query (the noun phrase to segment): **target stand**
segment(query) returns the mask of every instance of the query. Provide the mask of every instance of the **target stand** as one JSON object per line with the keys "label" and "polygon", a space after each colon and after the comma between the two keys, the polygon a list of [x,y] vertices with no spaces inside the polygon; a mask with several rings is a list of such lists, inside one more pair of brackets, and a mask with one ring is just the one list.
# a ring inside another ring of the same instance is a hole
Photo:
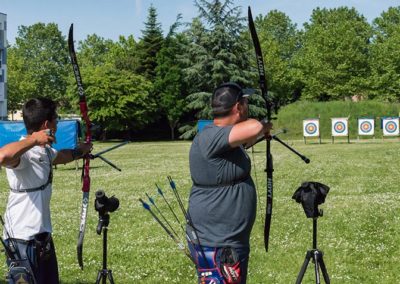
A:
{"label": "target stand", "polygon": [[347,117],[343,117],[341,118],[331,118],[332,126],[332,143],[333,145],[335,141],[335,137],[347,137],[347,143],[350,143],[349,134],[349,130],[348,125],[349,125]]}
{"label": "target stand", "polygon": [[382,132],[382,140],[384,140],[384,138],[391,137],[398,138],[400,134],[399,125],[399,117],[383,117],[381,122]]}
{"label": "target stand", "polygon": [[312,119],[304,119],[303,122],[303,135],[304,143],[307,144],[307,138],[318,138],[319,144],[321,144],[321,139],[319,122],[319,118],[314,118]]}
{"label": "target stand", "polygon": [[359,118],[358,119],[358,131],[357,140],[359,141],[361,136],[363,138],[372,137],[373,140],[375,140],[375,131],[374,133],[375,127],[375,119],[372,117],[361,117]]}

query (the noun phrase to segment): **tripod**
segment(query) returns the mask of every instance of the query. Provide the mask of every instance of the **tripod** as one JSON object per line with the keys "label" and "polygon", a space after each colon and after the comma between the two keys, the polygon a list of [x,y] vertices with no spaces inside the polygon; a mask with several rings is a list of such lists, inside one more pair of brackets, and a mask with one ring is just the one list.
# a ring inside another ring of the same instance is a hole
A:
{"label": "tripod", "polygon": [[313,246],[312,250],[308,250],[306,254],[305,259],[302,266],[297,278],[296,283],[297,284],[301,284],[303,277],[309,263],[310,259],[313,259],[314,265],[316,284],[320,284],[320,277],[319,268],[321,268],[321,271],[326,284],[330,284],[330,281],[325,264],[323,260],[323,252],[317,249],[317,221],[318,217],[314,217],[313,220]]}
{"label": "tripod", "polygon": [[99,270],[97,277],[96,284],[100,284],[100,280],[102,280],[102,284],[106,284],[107,278],[107,276],[111,284],[114,284],[114,282],[112,274],[112,270],[108,270],[107,267],[107,236],[109,221],[110,217],[108,213],[103,215],[99,215],[99,221],[97,229],[97,233],[101,235],[101,231],[103,231],[103,266],[101,270]]}

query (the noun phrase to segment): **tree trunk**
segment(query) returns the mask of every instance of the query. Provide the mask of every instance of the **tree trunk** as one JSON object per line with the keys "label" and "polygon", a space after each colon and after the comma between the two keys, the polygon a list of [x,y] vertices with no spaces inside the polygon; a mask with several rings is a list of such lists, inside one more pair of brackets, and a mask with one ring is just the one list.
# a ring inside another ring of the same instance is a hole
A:
{"label": "tree trunk", "polygon": [[174,131],[176,127],[178,122],[176,121],[169,121],[169,124],[171,132],[171,140],[175,140],[175,135]]}
{"label": "tree trunk", "polygon": [[108,130],[104,129],[101,134],[99,140],[103,141],[103,142],[107,140],[107,131]]}

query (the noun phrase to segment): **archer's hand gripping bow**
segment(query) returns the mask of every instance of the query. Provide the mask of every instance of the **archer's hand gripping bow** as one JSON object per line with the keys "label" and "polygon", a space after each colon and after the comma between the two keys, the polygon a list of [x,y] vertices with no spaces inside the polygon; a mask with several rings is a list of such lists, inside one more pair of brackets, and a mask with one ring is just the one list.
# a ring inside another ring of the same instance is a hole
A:
{"label": "archer's hand gripping bow", "polygon": [[[83,195],[80,219],[80,223],[78,239],[77,246],[77,254],[79,266],[83,269],[83,242],[85,230],[88,206],[89,199],[90,183],[90,178],[89,174],[90,168],[90,155],[86,155],[83,159],[82,178],[82,189]],[[79,102],[82,119],[85,121],[86,127],[86,136],[85,143],[91,143],[91,122],[88,116],[88,111],[87,104],[78,63],[77,64],[76,52],[75,54],[73,35],[73,25],[72,23],[69,30],[68,41],[69,53],[71,61],[73,68],[74,75],[76,80],[79,97]]]}

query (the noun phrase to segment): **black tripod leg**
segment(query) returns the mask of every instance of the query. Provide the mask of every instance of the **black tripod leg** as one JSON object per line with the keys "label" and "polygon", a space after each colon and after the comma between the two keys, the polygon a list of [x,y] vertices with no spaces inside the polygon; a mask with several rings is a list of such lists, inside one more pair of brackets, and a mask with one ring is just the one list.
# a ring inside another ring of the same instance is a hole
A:
{"label": "black tripod leg", "polygon": [[323,260],[323,256],[321,253],[319,260],[320,266],[324,279],[324,280],[326,284],[330,284],[330,280],[329,277],[325,264]]}
{"label": "black tripod leg", "polygon": [[100,284],[100,282],[102,275],[101,271],[99,271],[97,276],[96,283],[96,284]]}
{"label": "black tripod leg", "polygon": [[112,277],[112,272],[113,271],[109,270],[108,276],[110,283],[110,284],[114,284],[113,275]]}
{"label": "black tripod leg", "polygon": [[301,284],[301,282],[303,278],[309,262],[311,257],[311,253],[309,250],[306,254],[306,256],[300,271],[297,278],[296,283],[297,284]]}
{"label": "black tripod leg", "polygon": [[313,256],[314,264],[315,274],[316,284],[320,284],[319,266],[319,253],[318,251],[314,251]]}

